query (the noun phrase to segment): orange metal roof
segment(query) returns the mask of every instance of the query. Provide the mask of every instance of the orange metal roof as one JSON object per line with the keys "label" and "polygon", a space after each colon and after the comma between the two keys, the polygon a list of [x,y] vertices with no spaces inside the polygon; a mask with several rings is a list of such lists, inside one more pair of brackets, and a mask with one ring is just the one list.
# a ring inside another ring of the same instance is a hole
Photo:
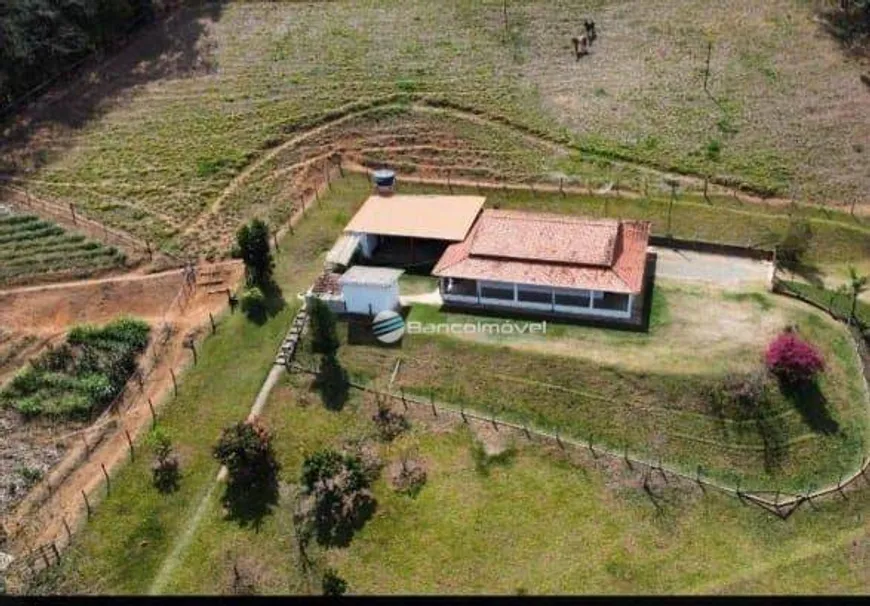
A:
{"label": "orange metal roof", "polygon": [[465,238],[478,215],[485,201],[485,197],[477,196],[408,195],[393,195],[387,196],[373,195],[367,200],[345,228],[345,232],[367,233],[380,235],[438,239],[458,242]]}
{"label": "orange metal roof", "polygon": [[436,276],[509,282],[625,293],[639,293],[642,289],[650,227],[650,222],[588,219],[541,213],[528,213],[517,211],[484,210],[466,239],[462,242],[449,246],[432,272]]}

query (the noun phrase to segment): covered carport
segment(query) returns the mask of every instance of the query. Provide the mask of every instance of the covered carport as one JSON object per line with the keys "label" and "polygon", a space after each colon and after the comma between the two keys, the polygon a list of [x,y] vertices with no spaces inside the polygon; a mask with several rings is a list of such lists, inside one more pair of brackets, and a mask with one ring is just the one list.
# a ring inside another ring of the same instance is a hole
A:
{"label": "covered carport", "polygon": [[335,261],[344,261],[345,266],[350,265],[353,255],[359,255],[365,264],[404,267],[422,267],[435,264],[448,245],[464,239],[477,218],[486,200],[481,196],[423,195],[372,195],[362,206],[345,228],[344,233],[327,257]]}

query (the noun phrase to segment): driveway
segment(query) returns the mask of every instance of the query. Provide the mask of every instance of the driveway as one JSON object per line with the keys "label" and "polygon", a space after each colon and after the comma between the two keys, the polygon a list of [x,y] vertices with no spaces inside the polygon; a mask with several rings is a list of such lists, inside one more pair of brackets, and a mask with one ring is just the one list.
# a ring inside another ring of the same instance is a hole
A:
{"label": "driveway", "polygon": [[705,282],[728,287],[744,287],[748,285],[768,285],[773,267],[772,262],[758,260],[658,247],[650,247],[651,251],[656,253],[658,257],[657,261],[656,276],[668,279]]}

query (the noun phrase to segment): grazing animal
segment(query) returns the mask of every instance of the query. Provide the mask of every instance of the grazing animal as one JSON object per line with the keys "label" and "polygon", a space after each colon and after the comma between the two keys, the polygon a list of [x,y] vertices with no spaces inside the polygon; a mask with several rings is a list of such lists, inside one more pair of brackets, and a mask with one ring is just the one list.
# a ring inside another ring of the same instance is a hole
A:
{"label": "grazing animal", "polygon": [[597,39],[597,34],[595,26],[595,22],[590,20],[584,20],[584,26],[589,46]]}
{"label": "grazing animal", "polygon": [[589,52],[588,48],[589,44],[588,39],[586,35],[583,35],[579,37],[573,37],[572,42],[574,46],[575,56],[578,61],[581,57],[587,55]]}

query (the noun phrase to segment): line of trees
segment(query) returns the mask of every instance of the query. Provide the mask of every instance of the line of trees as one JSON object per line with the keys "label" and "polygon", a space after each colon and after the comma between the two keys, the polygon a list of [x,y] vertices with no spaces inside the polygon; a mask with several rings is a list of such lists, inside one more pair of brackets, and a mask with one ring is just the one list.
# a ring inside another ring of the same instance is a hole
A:
{"label": "line of trees", "polygon": [[21,97],[49,79],[65,71],[77,61],[94,52],[110,48],[114,42],[140,25],[152,21],[165,0],[0,0],[0,113],[4,112]]}

